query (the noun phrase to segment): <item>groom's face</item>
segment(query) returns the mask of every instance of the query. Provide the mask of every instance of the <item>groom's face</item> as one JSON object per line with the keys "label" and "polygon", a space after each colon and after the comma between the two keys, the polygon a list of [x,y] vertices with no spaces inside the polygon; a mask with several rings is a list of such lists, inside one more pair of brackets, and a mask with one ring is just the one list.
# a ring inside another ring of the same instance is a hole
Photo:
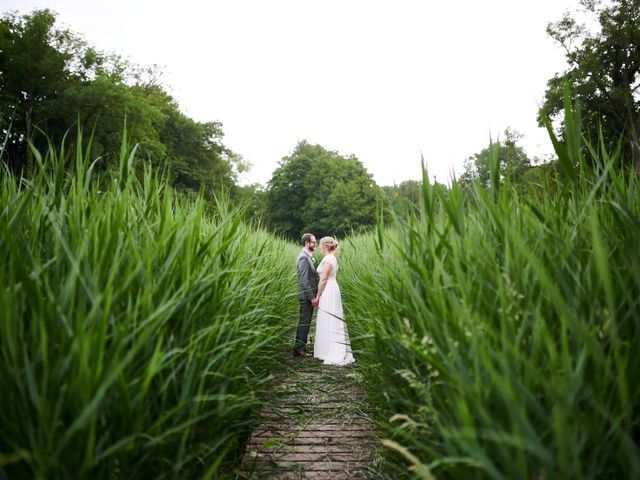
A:
{"label": "groom's face", "polygon": [[315,237],[311,237],[310,241],[307,244],[307,246],[308,250],[313,251],[314,251],[316,245],[316,241]]}

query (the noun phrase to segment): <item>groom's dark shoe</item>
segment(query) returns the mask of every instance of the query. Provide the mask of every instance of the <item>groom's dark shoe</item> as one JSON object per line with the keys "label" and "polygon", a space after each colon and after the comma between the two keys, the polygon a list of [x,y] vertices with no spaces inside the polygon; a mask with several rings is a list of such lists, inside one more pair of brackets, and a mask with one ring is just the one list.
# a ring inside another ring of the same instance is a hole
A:
{"label": "groom's dark shoe", "polygon": [[303,351],[294,351],[293,354],[293,356],[300,357],[307,357],[312,355],[313,354]]}

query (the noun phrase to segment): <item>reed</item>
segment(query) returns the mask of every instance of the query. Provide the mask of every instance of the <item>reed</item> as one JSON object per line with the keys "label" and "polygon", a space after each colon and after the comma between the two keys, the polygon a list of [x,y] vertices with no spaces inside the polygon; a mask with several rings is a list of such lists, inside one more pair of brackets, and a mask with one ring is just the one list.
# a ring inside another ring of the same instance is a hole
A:
{"label": "reed", "polygon": [[640,190],[636,174],[616,167],[619,153],[585,144],[579,132],[579,119],[567,109],[565,143],[553,139],[563,172],[562,177],[550,177],[531,194],[521,196],[513,186],[501,182],[495,165],[492,188],[486,189],[477,184],[466,193],[455,181],[449,190],[430,185],[425,171],[421,209],[393,219],[391,227],[351,238],[343,250],[341,284],[345,293],[345,308],[356,354],[381,421],[398,478],[535,478],[640,478]]}
{"label": "reed", "polygon": [[135,151],[124,141],[116,177],[94,173],[89,141],[83,144],[80,131],[73,165],[64,165],[65,148],[33,152],[38,164],[33,179],[19,179],[4,169],[0,175],[0,399],[0,478],[219,478],[230,473],[248,431],[251,416],[259,405],[272,367],[289,336],[284,334],[295,314],[295,280],[291,265],[295,247],[243,222],[242,212],[219,200],[212,215],[207,215],[203,198],[188,202],[181,199],[149,168],[138,178],[134,172]]}

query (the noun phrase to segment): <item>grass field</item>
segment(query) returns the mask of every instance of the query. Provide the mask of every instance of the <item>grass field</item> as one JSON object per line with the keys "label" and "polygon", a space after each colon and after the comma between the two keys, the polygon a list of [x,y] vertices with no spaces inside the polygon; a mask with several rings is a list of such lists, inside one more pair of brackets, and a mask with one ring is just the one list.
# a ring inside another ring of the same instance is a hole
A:
{"label": "grass field", "polygon": [[125,144],[121,155],[120,169],[115,178],[92,178],[87,149],[79,154],[72,171],[63,171],[64,152],[51,150],[39,159],[38,171],[32,180],[21,182],[4,170],[0,188],[0,385],[0,478],[218,478],[231,469],[247,436],[249,422],[260,401],[260,393],[270,386],[266,381],[284,345],[290,343],[291,318],[296,316],[295,279],[291,261],[298,249],[242,222],[242,212],[231,210],[222,202],[207,214],[203,200],[187,202],[176,198],[150,170],[139,180],[132,172],[133,158]]}
{"label": "grass field", "polygon": [[[566,168],[562,177],[549,178],[525,196],[499,178],[494,164],[494,184],[489,190],[476,185],[468,192],[455,183],[449,191],[424,181],[422,206],[411,215],[394,218],[390,228],[350,238],[343,250],[343,285],[354,345],[387,438],[386,444],[395,454],[397,475],[410,478],[491,478],[495,479],[610,478],[640,478],[640,190],[637,175],[614,168],[621,160],[615,155],[582,143],[578,132],[567,131],[568,146],[557,144],[559,157]],[[581,169],[570,170],[573,160]]]}
{"label": "grass field", "polygon": [[[373,403],[388,452],[391,478],[488,478],[497,479],[640,478],[640,186],[636,174],[617,168],[618,154],[583,143],[567,113],[567,143],[556,145],[562,173],[528,186],[525,192],[499,177],[496,151],[492,155],[492,187],[463,189],[455,182],[450,189],[424,181],[420,207],[401,215],[386,212],[373,233],[354,235],[341,242],[339,280],[358,368]],[[134,173],[135,151],[123,143],[118,172],[97,174],[87,146],[64,166],[65,151],[35,152],[38,167],[30,180],[19,179],[4,169],[0,179],[0,478],[231,478],[250,429],[284,352],[290,351],[297,314],[296,286],[293,263],[299,248],[243,221],[243,212],[220,201],[215,205],[176,196],[154,172]]]}

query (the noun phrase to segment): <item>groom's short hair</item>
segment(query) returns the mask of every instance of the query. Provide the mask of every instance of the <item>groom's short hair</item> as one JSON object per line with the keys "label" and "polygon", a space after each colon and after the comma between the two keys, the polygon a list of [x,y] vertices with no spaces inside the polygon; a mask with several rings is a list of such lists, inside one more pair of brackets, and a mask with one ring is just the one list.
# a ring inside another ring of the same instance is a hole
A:
{"label": "groom's short hair", "polygon": [[304,246],[305,244],[311,242],[311,240],[314,236],[314,235],[310,233],[306,233],[302,235],[301,239],[301,243],[304,248]]}

